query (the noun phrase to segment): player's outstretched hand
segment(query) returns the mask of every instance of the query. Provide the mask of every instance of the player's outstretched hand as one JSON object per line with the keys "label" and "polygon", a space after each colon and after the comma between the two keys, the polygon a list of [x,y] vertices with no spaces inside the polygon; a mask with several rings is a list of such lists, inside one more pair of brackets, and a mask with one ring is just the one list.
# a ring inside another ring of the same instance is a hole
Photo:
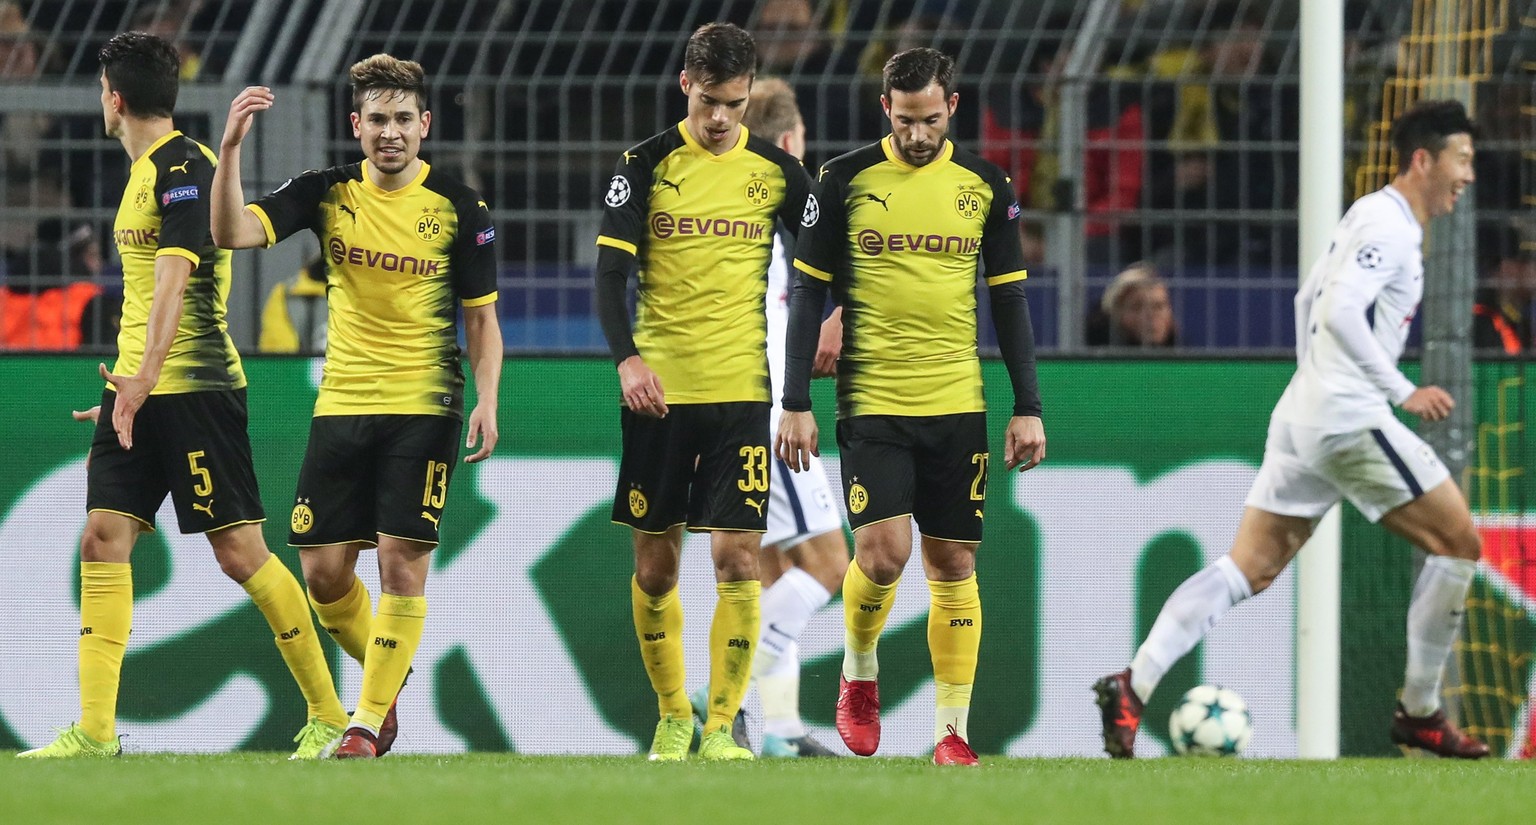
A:
{"label": "player's outstretched hand", "polygon": [[239,146],[249,132],[253,122],[254,113],[272,108],[274,97],[269,87],[259,86],[250,86],[241,91],[231,104],[222,143],[223,147]]}
{"label": "player's outstretched hand", "polygon": [[1426,421],[1437,422],[1447,418],[1455,406],[1455,402],[1448,392],[1437,386],[1430,385],[1418,388],[1401,404],[1402,409]]}
{"label": "player's outstretched hand", "polygon": [[464,459],[465,463],[478,463],[491,455],[499,440],[495,407],[478,403],[470,415],[466,444],[466,448],[474,449],[478,440],[481,444],[478,450]]}
{"label": "player's outstretched hand", "polygon": [[76,421],[83,422],[97,423],[100,411],[100,406],[96,405],[84,411],[76,410],[71,411],[72,418]]}
{"label": "player's outstretched hand", "polygon": [[818,430],[814,415],[808,411],[783,411],[780,416],[775,445],[775,452],[793,472],[800,472],[810,468],[810,456],[819,456]]}
{"label": "player's outstretched hand", "polygon": [[820,330],[818,345],[813,364],[813,377],[817,378],[834,376],[836,372],[836,364],[841,352],[843,336],[843,326],[841,320],[841,307],[838,307],[823,323]]}
{"label": "player's outstretched hand", "polygon": [[135,416],[144,403],[154,386],[154,382],[137,374],[126,376],[117,375],[109,372],[104,363],[98,365],[101,377],[114,387],[117,393],[112,418],[112,424],[121,445],[125,450],[131,450],[133,445],[132,431]]}
{"label": "player's outstretched hand", "polygon": [[618,365],[622,396],[627,407],[636,413],[657,418],[664,418],[668,411],[664,391],[659,378],[637,354],[626,359]]}
{"label": "player's outstretched hand", "polygon": [[1018,469],[1021,473],[1037,465],[1046,457],[1046,439],[1041,418],[1032,416],[1015,416],[1010,419],[1005,436],[1005,465],[1008,470]]}

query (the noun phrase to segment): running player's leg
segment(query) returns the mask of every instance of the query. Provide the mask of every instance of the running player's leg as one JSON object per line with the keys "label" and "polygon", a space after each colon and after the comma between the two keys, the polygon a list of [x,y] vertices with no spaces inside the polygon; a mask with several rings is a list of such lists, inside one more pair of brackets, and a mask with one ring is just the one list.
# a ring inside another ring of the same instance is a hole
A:
{"label": "running player's leg", "polygon": [[1296,429],[1282,422],[1272,422],[1261,467],[1256,477],[1229,553],[1183,582],[1165,602],[1149,634],[1137,650],[1129,668],[1102,678],[1095,683],[1106,753],[1117,758],[1131,758],[1143,708],[1168,670],[1194,647],[1233,605],[1269,587],[1308,539],[1317,520],[1341,498],[1338,487],[1316,466],[1322,462],[1309,434],[1298,444]]}

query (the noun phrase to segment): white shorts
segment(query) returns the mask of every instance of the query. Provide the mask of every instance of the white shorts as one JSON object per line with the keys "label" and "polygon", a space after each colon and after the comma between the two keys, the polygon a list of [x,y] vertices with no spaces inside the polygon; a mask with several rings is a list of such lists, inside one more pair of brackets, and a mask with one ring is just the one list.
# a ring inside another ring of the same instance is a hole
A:
{"label": "white shorts", "polygon": [[762,540],[762,547],[775,547],[785,550],[815,536],[841,529],[842,521],[836,498],[832,493],[824,467],[819,457],[811,456],[809,468],[798,473],[789,470],[776,455],[773,459],[766,532]]}
{"label": "white shorts", "polygon": [[1395,418],[1377,428],[1334,434],[1272,418],[1262,464],[1246,502],[1250,506],[1275,514],[1317,519],[1342,498],[1348,498],[1370,522],[1377,522],[1388,512],[1415,499],[1444,482],[1450,474],[1431,447]]}

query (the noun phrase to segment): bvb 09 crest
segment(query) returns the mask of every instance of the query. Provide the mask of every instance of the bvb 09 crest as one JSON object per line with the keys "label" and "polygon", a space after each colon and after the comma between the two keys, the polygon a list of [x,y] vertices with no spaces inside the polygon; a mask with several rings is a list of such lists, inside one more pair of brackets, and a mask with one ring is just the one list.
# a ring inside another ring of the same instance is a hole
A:
{"label": "bvb 09 crest", "polygon": [[771,190],[768,184],[762,179],[754,178],[748,182],[745,191],[746,198],[753,206],[761,206],[767,204],[771,197]]}
{"label": "bvb 09 crest", "polygon": [[420,217],[416,223],[416,233],[421,240],[430,242],[437,239],[443,230],[440,222],[435,216],[428,214]]}
{"label": "bvb 09 crest", "polygon": [[960,192],[956,195],[955,206],[957,212],[962,218],[969,219],[975,218],[980,212],[982,207],[981,198],[973,191],[967,189]]}

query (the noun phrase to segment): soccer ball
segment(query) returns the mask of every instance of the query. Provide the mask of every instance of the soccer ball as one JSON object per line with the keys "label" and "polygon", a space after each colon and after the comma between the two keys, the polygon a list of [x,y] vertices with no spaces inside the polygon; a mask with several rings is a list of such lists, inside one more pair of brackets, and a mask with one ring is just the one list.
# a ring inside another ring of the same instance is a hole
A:
{"label": "soccer ball", "polygon": [[1233,690],[1211,685],[1201,685],[1184,694],[1169,720],[1169,737],[1176,752],[1181,755],[1216,756],[1236,756],[1243,751],[1251,735],[1251,719],[1245,701]]}

